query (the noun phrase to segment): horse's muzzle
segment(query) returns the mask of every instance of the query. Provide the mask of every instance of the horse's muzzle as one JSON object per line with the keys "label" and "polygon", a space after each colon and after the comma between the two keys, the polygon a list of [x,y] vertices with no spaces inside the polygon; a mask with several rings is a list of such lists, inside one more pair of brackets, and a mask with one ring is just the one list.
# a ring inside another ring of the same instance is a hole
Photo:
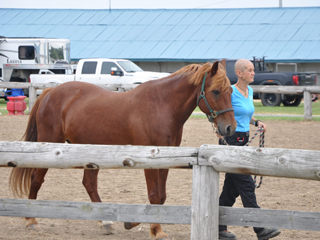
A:
{"label": "horse's muzzle", "polygon": [[229,136],[233,134],[236,128],[231,125],[219,124],[218,125],[218,134],[222,136]]}

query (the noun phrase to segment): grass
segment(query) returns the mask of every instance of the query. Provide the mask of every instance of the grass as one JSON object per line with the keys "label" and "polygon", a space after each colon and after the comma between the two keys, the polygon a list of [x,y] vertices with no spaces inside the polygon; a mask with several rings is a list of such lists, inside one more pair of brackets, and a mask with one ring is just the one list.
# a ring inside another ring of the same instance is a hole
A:
{"label": "grass", "polygon": [[[262,114],[279,115],[280,116],[263,116],[256,117],[264,121],[269,120],[283,120],[300,121],[304,120],[304,103],[302,102],[299,106],[295,107],[286,107],[282,105],[278,107],[266,107],[262,105],[261,101],[257,100],[258,101],[254,101],[255,110],[255,114],[260,115],[258,114]],[[2,98],[0,98],[0,112],[3,116],[8,114],[6,103],[7,105],[7,101],[6,101]],[[315,116],[320,116],[320,101],[319,101],[315,103],[312,103],[312,115]],[[203,115],[194,115],[191,117],[198,118],[207,118]],[[320,117],[313,117],[314,122],[315,121],[320,121]],[[292,116],[281,116],[280,115],[297,115],[301,115],[301,117]],[[24,99],[27,103],[27,108],[28,110],[29,99],[29,98]],[[201,112],[198,106],[195,110],[195,112]],[[29,111],[27,110],[26,110],[27,113]]]}
{"label": "grass", "polygon": [[[280,116],[275,116],[263,116],[255,117],[265,121],[270,120],[285,120],[296,121],[300,121],[304,120],[304,103],[302,102],[299,106],[295,107],[286,107],[282,105],[278,107],[269,107],[263,106],[260,100],[256,100],[258,101],[254,101],[255,110],[255,114],[258,115],[262,114],[279,115]],[[319,101],[315,103],[312,103],[312,115],[315,116],[320,116],[320,101]],[[313,120],[318,121],[320,121],[320,117],[313,117]],[[293,116],[281,116],[280,115],[301,115],[301,117]],[[201,115],[195,115],[197,116],[192,116],[195,117],[206,118],[205,116]],[[195,111],[196,112],[201,112],[199,108],[197,107]]]}
{"label": "grass", "polygon": [[[278,107],[269,107],[263,106],[261,102],[260,101],[256,101],[254,102],[255,110],[255,114],[273,114],[292,115],[304,115],[304,103],[302,102],[299,106],[295,107],[286,107],[282,105]],[[320,115],[320,103],[319,101],[315,103],[312,103],[312,114],[315,115]]]}

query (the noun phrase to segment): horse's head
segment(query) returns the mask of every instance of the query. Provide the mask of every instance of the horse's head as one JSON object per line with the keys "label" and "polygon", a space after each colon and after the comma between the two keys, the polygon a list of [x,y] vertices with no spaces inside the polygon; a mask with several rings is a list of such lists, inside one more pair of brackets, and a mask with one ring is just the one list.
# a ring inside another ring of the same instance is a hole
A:
{"label": "horse's head", "polygon": [[197,102],[200,109],[203,112],[207,115],[209,121],[213,123],[217,127],[218,133],[223,136],[227,136],[232,135],[236,128],[237,124],[235,119],[233,110],[231,102],[231,96],[232,90],[229,79],[226,74],[226,64],[224,59],[219,64],[219,61],[214,62],[212,66],[208,63],[203,66],[203,72],[202,77],[201,89],[199,93]]}

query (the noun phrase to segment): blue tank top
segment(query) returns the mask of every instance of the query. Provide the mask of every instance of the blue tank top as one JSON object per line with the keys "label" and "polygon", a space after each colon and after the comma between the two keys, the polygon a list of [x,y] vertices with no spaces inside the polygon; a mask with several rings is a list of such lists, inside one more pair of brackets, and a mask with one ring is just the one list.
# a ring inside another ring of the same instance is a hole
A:
{"label": "blue tank top", "polygon": [[250,130],[250,121],[255,110],[253,103],[253,92],[252,88],[248,85],[248,98],[244,97],[239,91],[234,84],[233,86],[232,84],[233,92],[231,96],[232,105],[234,109],[234,113],[237,124],[237,128],[236,129],[237,132],[246,132]]}

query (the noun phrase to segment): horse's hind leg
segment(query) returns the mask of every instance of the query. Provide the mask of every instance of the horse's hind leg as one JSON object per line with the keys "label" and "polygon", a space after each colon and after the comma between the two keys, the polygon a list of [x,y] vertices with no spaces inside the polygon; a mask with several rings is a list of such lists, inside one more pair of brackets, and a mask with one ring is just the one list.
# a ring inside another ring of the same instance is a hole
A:
{"label": "horse's hind leg", "polygon": [[[44,181],[44,178],[48,170],[49,169],[36,169],[33,173],[31,179],[31,185],[28,199],[36,199],[37,197],[38,191],[39,191],[41,186]],[[25,218],[26,220],[26,227],[29,228],[34,228],[36,227],[38,223],[36,220],[36,218]]]}
{"label": "horse's hind leg", "polygon": [[[84,171],[83,182],[82,182],[92,202],[101,202],[100,196],[99,196],[97,188],[97,182],[98,174],[99,170],[91,170],[85,169]],[[104,228],[107,232],[107,234],[113,234],[114,230],[112,226],[114,223],[111,221],[101,221],[100,224],[101,228]]]}

